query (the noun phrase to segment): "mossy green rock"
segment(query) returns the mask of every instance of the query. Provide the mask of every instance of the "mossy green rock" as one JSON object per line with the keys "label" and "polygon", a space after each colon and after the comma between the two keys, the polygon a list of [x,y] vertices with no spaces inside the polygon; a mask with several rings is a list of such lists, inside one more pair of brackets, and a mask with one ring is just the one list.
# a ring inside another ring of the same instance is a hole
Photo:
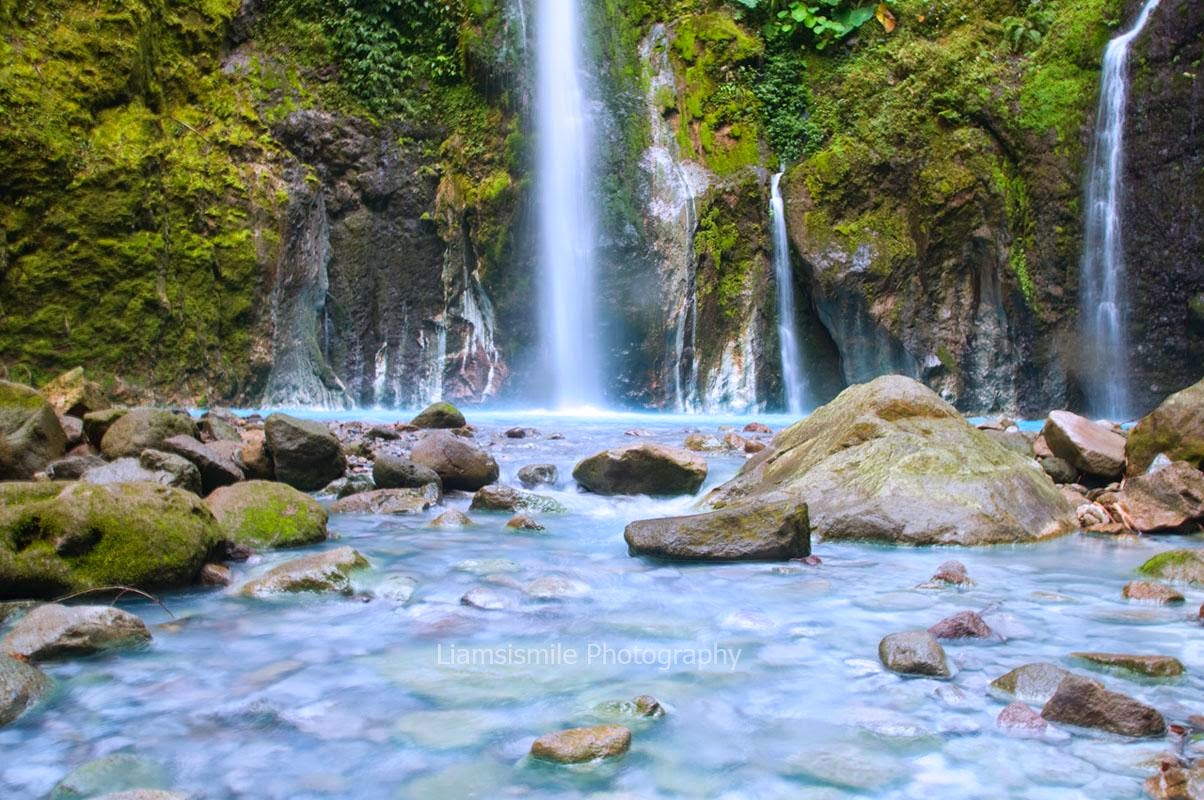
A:
{"label": "mossy green rock", "polygon": [[1147,561],[1137,570],[1142,574],[1167,580],[1204,586],[1204,550],[1178,549],[1158,554]]}
{"label": "mossy green rock", "polygon": [[426,429],[452,429],[464,427],[466,423],[465,417],[453,404],[445,402],[439,402],[430,405],[418,414],[410,423],[416,427]]}
{"label": "mossy green rock", "polygon": [[48,677],[34,666],[6,655],[0,655],[0,726],[6,725],[19,717],[51,690],[52,682]]}
{"label": "mossy green rock", "polygon": [[89,443],[98,448],[103,440],[105,434],[111,425],[127,413],[129,409],[123,408],[110,408],[86,413],[83,418],[85,436]]}
{"label": "mossy green rock", "polygon": [[134,408],[119,417],[107,429],[100,444],[100,449],[107,458],[138,457],[144,449],[166,450],[164,443],[173,436],[182,435],[196,438],[197,428],[191,418],[183,414],[156,408]]}
{"label": "mossy green rock", "polygon": [[285,484],[263,481],[249,481],[217,489],[206,498],[205,503],[216,519],[226,540],[256,549],[296,547],[324,541],[327,537],[328,513],[319,503],[309,496]]}
{"label": "mossy green rock", "polygon": [[333,550],[308,555],[281,564],[259,577],[247,582],[241,589],[243,596],[260,597],[282,594],[305,592],[350,594],[352,590],[350,578],[352,572],[371,566],[365,557],[351,547],[344,546]]}
{"label": "mossy green rock", "polygon": [[21,480],[30,478],[64,453],[67,437],[50,403],[32,387],[0,380],[0,479]]}
{"label": "mossy green rock", "polygon": [[1131,476],[1145,472],[1158,454],[1165,454],[1173,461],[1187,461],[1204,470],[1204,379],[1169,397],[1156,409],[1138,422],[1130,432],[1126,442],[1125,451],[1128,463],[1127,472]]}
{"label": "mossy green rock", "polygon": [[1007,449],[970,425],[956,410],[919,382],[902,376],[887,376],[851,387],[803,421],[778,434],[770,448],[747,462],[737,477],[714,491],[708,499],[713,507],[752,507],[789,498],[807,503],[813,531],[824,539],[858,539],[910,544],[950,544],[977,545],[1039,541],[1075,530],[1074,510],[1035,462]]}
{"label": "mossy green rock", "polygon": [[199,497],[187,492],[150,482],[101,485],[78,483],[0,483],[0,599],[56,597],[74,591],[117,585],[150,588],[178,587],[192,583],[221,535],[218,525]]}

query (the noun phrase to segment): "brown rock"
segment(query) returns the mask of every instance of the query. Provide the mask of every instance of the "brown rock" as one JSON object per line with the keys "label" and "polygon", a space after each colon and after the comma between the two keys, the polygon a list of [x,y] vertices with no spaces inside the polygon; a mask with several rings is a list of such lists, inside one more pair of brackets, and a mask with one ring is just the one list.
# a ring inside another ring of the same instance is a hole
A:
{"label": "brown rock", "polygon": [[499,475],[499,466],[494,458],[470,442],[447,431],[432,431],[427,433],[416,443],[411,452],[411,461],[431,469],[442,479],[444,490],[475,491],[496,481]]}
{"label": "brown rock", "polygon": [[437,527],[466,527],[473,524],[472,520],[466,514],[455,509],[449,509],[435,518],[430,525]]}
{"label": "brown rock", "polygon": [[1174,461],[1187,461],[1204,469],[1204,379],[1191,386],[1170,396],[1156,409],[1137,423],[1129,434],[1126,444],[1129,475],[1135,475],[1145,472],[1160,452]]}
{"label": "brown rock", "polygon": [[1122,476],[1125,464],[1125,438],[1103,425],[1067,411],[1052,411],[1046,421],[1042,434],[1054,454],[1082,472],[1102,478],[1112,479]]}
{"label": "brown rock", "polygon": [[1010,704],[1001,711],[997,718],[997,724],[999,728],[1014,735],[1029,736],[1041,736],[1048,728],[1048,723],[1039,714],[1024,703],[1018,701]]}
{"label": "brown rock", "polygon": [[262,429],[243,429],[241,433],[242,443],[239,459],[243,466],[248,480],[274,480],[274,471],[272,462],[266,446],[266,435]]}
{"label": "brown rock", "polygon": [[1107,690],[1098,682],[1072,674],[1062,680],[1054,694],[1042,710],[1041,715],[1047,720],[1134,737],[1161,736],[1166,730],[1165,720],[1158,711],[1128,696]]}
{"label": "brown rock", "polygon": [[1183,603],[1185,599],[1183,595],[1172,587],[1163,584],[1147,581],[1132,581],[1124,586],[1122,593],[1126,599],[1162,605]]}
{"label": "brown rock", "polygon": [[217,563],[208,563],[203,566],[199,578],[201,584],[208,586],[228,586],[231,582],[231,570],[227,566]]}
{"label": "brown rock", "polygon": [[744,426],[743,431],[747,433],[772,434],[772,429],[768,426],[758,422],[750,422]]}
{"label": "brown rock", "polygon": [[232,458],[228,451],[224,454],[218,448],[205,444],[190,436],[171,436],[163,441],[159,449],[182,457],[196,466],[200,473],[203,494],[208,494],[219,488],[237,483],[245,479],[242,467]]}
{"label": "brown rock", "polygon": [[1184,672],[1184,665],[1177,659],[1169,656],[1157,655],[1139,655],[1097,652],[1073,652],[1070,657],[1098,666],[1113,668],[1145,676],[1163,678],[1181,676]]}
{"label": "brown rock", "polygon": [[1198,528],[1204,521],[1204,473],[1188,462],[1177,462],[1149,474],[1140,475],[1129,479],[1114,505],[1128,528],[1142,533],[1187,531]]}
{"label": "brown rock", "polygon": [[582,487],[591,492],[608,495],[622,494],[664,496],[696,493],[706,479],[708,468],[705,459],[690,451],[651,443],[642,443],[601,452],[579,462],[573,470],[573,476]]}
{"label": "brown rock", "polygon": [[592,727],[571,729],[547,734],[536,739],[531,748],[531,753],[535,758],[560,763],[580,763],[622,755],[629,750],[631,739],[631,731],[623,726],[613,725],[602,725]]}
{"label": "brown rock", "polygon": [[941,564],[931,578],[931,582],[963,587],[969,587],[974,585],[974,581],[969,576],[964,564],[956,560],[950,560]]}
{"label": "brown rock", "polygon": [[784,560],[807,557],[810,553],[810,525],[805,504],[792,500],[731,508],[694,515],[634,521],[626,527],[624,536],[631,554],[678,560]]}
{"label": "brown rock", "polygon": [[82,417],[89,412],[107,409],[109,405],[99,384],[86,378],[83,367],[77,367],[58,376],[42,388],[42,392],[58,414],[67,416]]}
{"label": "brown rock", "polygon": [[929,628],[929,632],[938,639],[989,638],[993,636],[993,632],[977,612],[967,610],[944,619]]}
{"label": "brown rock", "polygon": [[543,531],[547,529],[542,524],[530,517],[522,514],[518,514],[513,517],[506,523],[506,527],[513,530],[528,531]]}

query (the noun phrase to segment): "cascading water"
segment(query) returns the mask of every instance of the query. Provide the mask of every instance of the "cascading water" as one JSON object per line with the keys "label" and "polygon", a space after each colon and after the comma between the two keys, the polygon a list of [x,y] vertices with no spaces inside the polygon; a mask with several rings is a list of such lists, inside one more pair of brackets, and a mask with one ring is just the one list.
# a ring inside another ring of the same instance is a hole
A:
{"label": "cascading water", "polygon": [[588,197],[589,155],[586,106],[578,65],[579,35],[577,28],[579,16],[576,0],[539,0],[537,16],[537,81],[535,111],[538,134],[538,200],[540,211],[543,341],[555,404],[562,408],[600,403],[599,360],[596,343],[593,216]]}
{"label": "cascading water", "polygon": [[1125,292],[1125,270],[1120,205],[1122,200],[1123,142],[1128,86],[1127,68],[1130,45],[1144,27],[1160,0],[1147,0],[1132,27],[1109,42],[1104,55],[1094,141],[1087,173],[1084,248],[1081,268],[1083,337],[1087,358],[1086,385],[1090,410],[1099,415],[1115,419],[1122,419],[1128,412],[1128,396]]}
{"label": "cascading water", "polygon": [[780,172],[771,177],[771,220],[773,235],[773,256],[778,299],[779,334],[782,376],[786,392],[787,410],[792,414],[801,414],[805,411],[806,381],[803,359],[798,340],[798,329],[792,269],[783,200],[780,189],[780,182],[784,173]]}

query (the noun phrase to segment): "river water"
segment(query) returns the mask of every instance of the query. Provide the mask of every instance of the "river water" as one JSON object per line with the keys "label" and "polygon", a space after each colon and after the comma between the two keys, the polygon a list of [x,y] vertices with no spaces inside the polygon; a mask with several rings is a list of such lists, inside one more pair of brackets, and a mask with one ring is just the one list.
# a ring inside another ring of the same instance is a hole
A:
{"label": "river water", "polygon": [[[473,414],[479,442],[491,448],[508,484],[525,463],[555,462],[563,483],[550,493],[570,509],[567,514],[541,516],[547,532],[516,534],[503,527],[508,515],[471,512],[477,525],[463,530],[430,527],[439,507],[420,517],[334,516],[330,546],[353,545],[373,563],[356,577],[357,590],[376,599],[300,595],[269,601],[239,597],[239,583],[298,553],[274,552],[237,566],[231,590],[172,592],[163,598],[175,619],[151,604],[128,604],[151,624],[155,639],[147,649],[47,666],[59,689],[50,701],[0,732],[0,798],[43,798],[65,774],[99,757],[132,756],[158,765],[160,782],[199,799],[551,797],[1136,799],[1161,741],[1131,741],[1079,732],[1036,739],[1011,739],[994,726],[1003,702],[986,695],[988,681],[1016,666],[1041,659],[1064,664],[1073,650],[1161,653],[1181,658],[1189,676],[1161,683],[1101,675],[1111,687],[1139,697],[1176,719],[1204,711],[1204,630],[1190,621],[1204,594],[1190,589],[1187,607],[1161,608],[1125,603],[1119,593],[1143,559],[1170,546],[1204,546],[1199,537],[1122,539],[1075,536],[1042,545],[966,550],[816,543],[822,566],[763,564],[667,565],[628,556],[621,532],[631,519],[688,511],[693,499],[606,498],[576,493],[569,476],[574,461],[602,448],[636,441],[623,432],[643,428],[648,440],[679,444],[689,429],[712,432],[747,421],[712,417],[545,416]],[[883,670],[876,657],[878,641],[889,632],[925,627],[962,609],[978,609],[1007,641],[948,645],[957,673],[950,681],[898,677]],[[562,728],[613,721],[631,726],[632,751],[612,762],[564,768],[531,761],[525,756],[535,735]],[[977,585],[964,591],[916,589],[947,558],[963,560]],[[651,693],[669,710],[662,719],[628,719],[616,701]],[[463,606],[459,598],[475,587],[487,587],[504,608],[489,611]],[[710,456],[709,487],[735,474],[742,456]],[[559,577],[569,596],[542,599],[526,592],[533,580]],[[500,432],[516,424],[565,437],[506,440]],[[416,586],[408,603],[379,596],[409,580]],[[446,506],[467,510],[468,496],[448,498]]]}

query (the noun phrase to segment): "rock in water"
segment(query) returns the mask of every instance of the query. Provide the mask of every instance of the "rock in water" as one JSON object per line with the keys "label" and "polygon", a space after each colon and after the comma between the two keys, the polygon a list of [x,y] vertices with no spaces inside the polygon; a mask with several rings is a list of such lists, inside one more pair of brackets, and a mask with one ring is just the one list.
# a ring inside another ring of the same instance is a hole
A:
{"label": "rock in water", "polygon": [[584,489],[597,494],[612,495],[620,494],[666,496],[697,493],[709,472],[705,459],[687,450],[650,443],[641,443],[598,453],[578,463],[573,471],[573,477]]}
{"label": "rock in water", "polygon": [[227,540],[252,549],[295,547],[324,541],[327,537],[328,513],[319,503],[307,495],[285,484],[262,481],[248,481],[217,489],[204,502],[213,514]]}
{"label": "rock in water", "polygon": [[216,444],[209,446],[190,436],[173,436],[163,441],[161,449],[179,456],[194,464],[200,472],[203,493],[207,494],[221,487],[228,486],[244,480],[244,473],[242,468],[230,454],[223,453]]}
{"label": "rock in water", "polygon": [[0,380],[0,480],[26,480],[45,469],[47,465],[64,455],[67,437],[51,404],[33,388]]}
{"label": "rock in water", "polygon": [[1125,451],[1128,461],[1127,469],[1130,476],[1145,472],[1159,453],[1166,454],[1172,461],[1186,461],[1204,470],[1204,379],[1195,384],[1170,396],[1156,409],[1137,423],[1126,440]]}
{"label": "rock in water", "polygon": [[432,496],[425,494],[422,490],[409,488],[407,489],[381,489],[353,494],[339,500],[331,506],[331,512],[336,513],[361,514],[414,514],[421,513],[429,509],[433,501]]}
{"label": "rock in water", "polygon": [[0,598],[56,597],[71,592],[107,586],[120,585],[151,589],[183,586],[193,583],[213,546],[222,538],[218,525],[199,497],[185,491],[151,483],[132,483],[101,486],[89,484],[13,483],[0,484]]}
{"label": "rock in water", "polygon": [[44,386],[41,392],[51,404],[58,415],[81,417],[90,412],[107,409],[109,405],[99,384],[86,378],[83,367],[77,367],[60,375]]}
{"label": "rock in water", "polygon": [[1189,583],[1195,585],[1204,585],[1204,551],[1188,549],[1178,549],[1155,555],[1143,564],[1138,571],[1145,575],[1173,581]]}
{"label": "rock in water", "polygon": [[1042,709],[1041,716],[1047,720],[1134,737],[1158,736],[1166,732],[1166,722],[1158,711],[1128,696],[1107,690],[1098,682],[1071,674],[1062,680],[1054,694]]}
{"label": "rock in water", "polygon": [[1146,581],[1133,581],[1123,586],[1122,595],[1125,599],[1161,605],[1177,604],[1185,602],[1185,598],[1181,593],[1169,586],[1158,583]]}
{"label": "rock in water", "polygon": [[887,376],[845,390],[833,401],[775,437],[772,447],[748,461],[737,477],[712,492],[706,500],[715,507],[748,507],[790,497],[807,503],[814,532],[824,539],[860,539],[913,544],[951,544],[978,545],[1034,541],[1061,535],[1077,528],[1073,508],[1034,461],[1011,452],[971,426],[956,410],[919,382],[900,376]]}
{"label": "rock in water", "polygon": [[373,462],[372,478],[376,488],[385,489],[420,488],[429,484],[436,484],[442,492],[442,479],[433,469],[416,463],[410,460],[388,455],[380,455]]}
{"label": "rock in water", "polygon": [[1067,670],[1050,663],[1040,662],[1021,666],[992,681],[989,687],[990,693],[1014,698],[1022,702],[1043,705],[1053,696],[1061,682],[1070,674]]}
{"label": "rock in water", "polygon": [[939,565],[936,571],[925,588],[932,586],[938,587],[943,586],[953,586],[965,588],[974,586],[974,581],[969,577],[967,569],[962,562],[955,560],[950,560]]}
{"label": "rock in water", "polygon": [[628,751],[631,740],[631,731],[626,727],[615,725],[603,725],[592,727],[571,729],[543,735],[533,742],[531,753],[535,758],[560,763],[580,763],[619,756]]}
{"label": "rock in water", "polygon": [[303,491],[316,491],[342,475],[347,465],[339,441],[324,424],[274,412],[265,422],[266,445],[272,459],[276,479]]}
{"label": "rock in water", "polygon": [[554,464],[535,464],[525,466],[519,469],[517,476],[521,484],[528,489],[543,485],[555,485],[558,479],[558,470]]}
{"label": "rock in water", "polygon": [[269,596],[275,594],[305,592],[350,594],[352,590],[350,576],[353,571],[368,567],[369,563],[361,554],[350,547],[345,546],[330,551],[308,555],[279,565],[260,577],[247,582],[241,589],[242,594],[249,596]]}
{"label": "rock in water", "polygon": [[887,669],[900,674],[946,678],[951,675],[944,650],[933,635],[927,631],[911,631],[891,634],[885,637],[879,644],[879,659]]}
{"label": "rock in water", "polygon": [[625,539],[632,555],[644,555],[668,559],[725,561],[732,560],[785,560],[810,556],[810,527],[806,505],[793,500],[747,508],[724,509],[696,515],[636,521],[628,525],[625,531]]}
{"label": "rock in water", "polygon": [[89,655],[106,650],[125,646],[142,644],[150,640],[151,636],[145,624],[137,616],[111,606],[66,606],[58,604],[45,604],[33,608],[9,632],[0,643],[0,651],[37,661]]}
{"label": "rock in water", "polygon": [[1128,480],[1115,505],[1129,529],[1144,533],[1191,531],[1204,522],[1204,473],[1191,464],[1180,461],[1148,474],[1139,475]]}
{"label": "rock in water", "polygon": [[411,452],[411,458],[415,463],[428,467],[440,476],[445,490],[475,491],[496,481],[499,475],[499,466],[491,456],[467,440],[445,431],[433,431],[426,434],[416,443]]}
{"label": "rock in water", "polygon": [[1053,411],[1049,415],[1041,434],[1054,454],[1081,472],[1100,478],[1113,479],[1122,475],[1125,465],[1125,438],[1108,427],[1067,411]]}
{"label": "rock in water", "polygon": [[469,526],[473,524],[472,520],[464,513],[456,509],[450,509],[437,516],[431,523],[432,527],[456,528]]}
{"label": "rock in water", "polygon": [[546,527],[534,519],[526,515],[521,514],[517,514],[507,521],[506,528],[517,531],[545,531]]}
{"label": "rock in water", "polygon": [[1093,652],[1073,652],[1071,657],[1095,666],[1118,670],[1148,677],[1165,678],[1181,676],[1185,670],[1183,664],[1176,658],[1160,655],[1139,655]]}
{"label": "rock in water", "polygon": [[563,513],[568,510],[554,498],[522,491],[498,484],[494,484],[481,488],[474,495],[469,510],[504,511],[508,512],[531,511],[551,513]]}
{"label": "rock in water", "polygon": [[997,724],[999,728],[1013,735],[1024,736],[1040,736],[1045,733],[1048,728],[1048,723],[1036,712],[1024,703],[1018,701],[1010,704],[1001,711],[997,718]]}
{"label": "rock in water", "polygon": [[51,690],[52,683],[48,677],[34,666],[6,655],[0,655],[0,727],[13,721],[34,705]]}
{"label": "rock in water", "polygon": [[180,435],[195,438],[198,433],[192,419],[184,414],[157,408],[134,408],[123,414],[108,427],[99,446],[106,458],[138,457],[144,449],[166,450],[163,443],[171,437]]}
{"label": "rock in water", "polygon": [[466,421],[462,413],[451,403],[443,402],[438,402],[430,405],[422,411],[411,421],[411,425],[424,429],[457,429],[466,426]]}
{"label": "rock in water", "polygon": [[929,632],[938,639],[990,638],[994,635],[991,629],[978,613],[967,610],[942,620],[929,628]]}

